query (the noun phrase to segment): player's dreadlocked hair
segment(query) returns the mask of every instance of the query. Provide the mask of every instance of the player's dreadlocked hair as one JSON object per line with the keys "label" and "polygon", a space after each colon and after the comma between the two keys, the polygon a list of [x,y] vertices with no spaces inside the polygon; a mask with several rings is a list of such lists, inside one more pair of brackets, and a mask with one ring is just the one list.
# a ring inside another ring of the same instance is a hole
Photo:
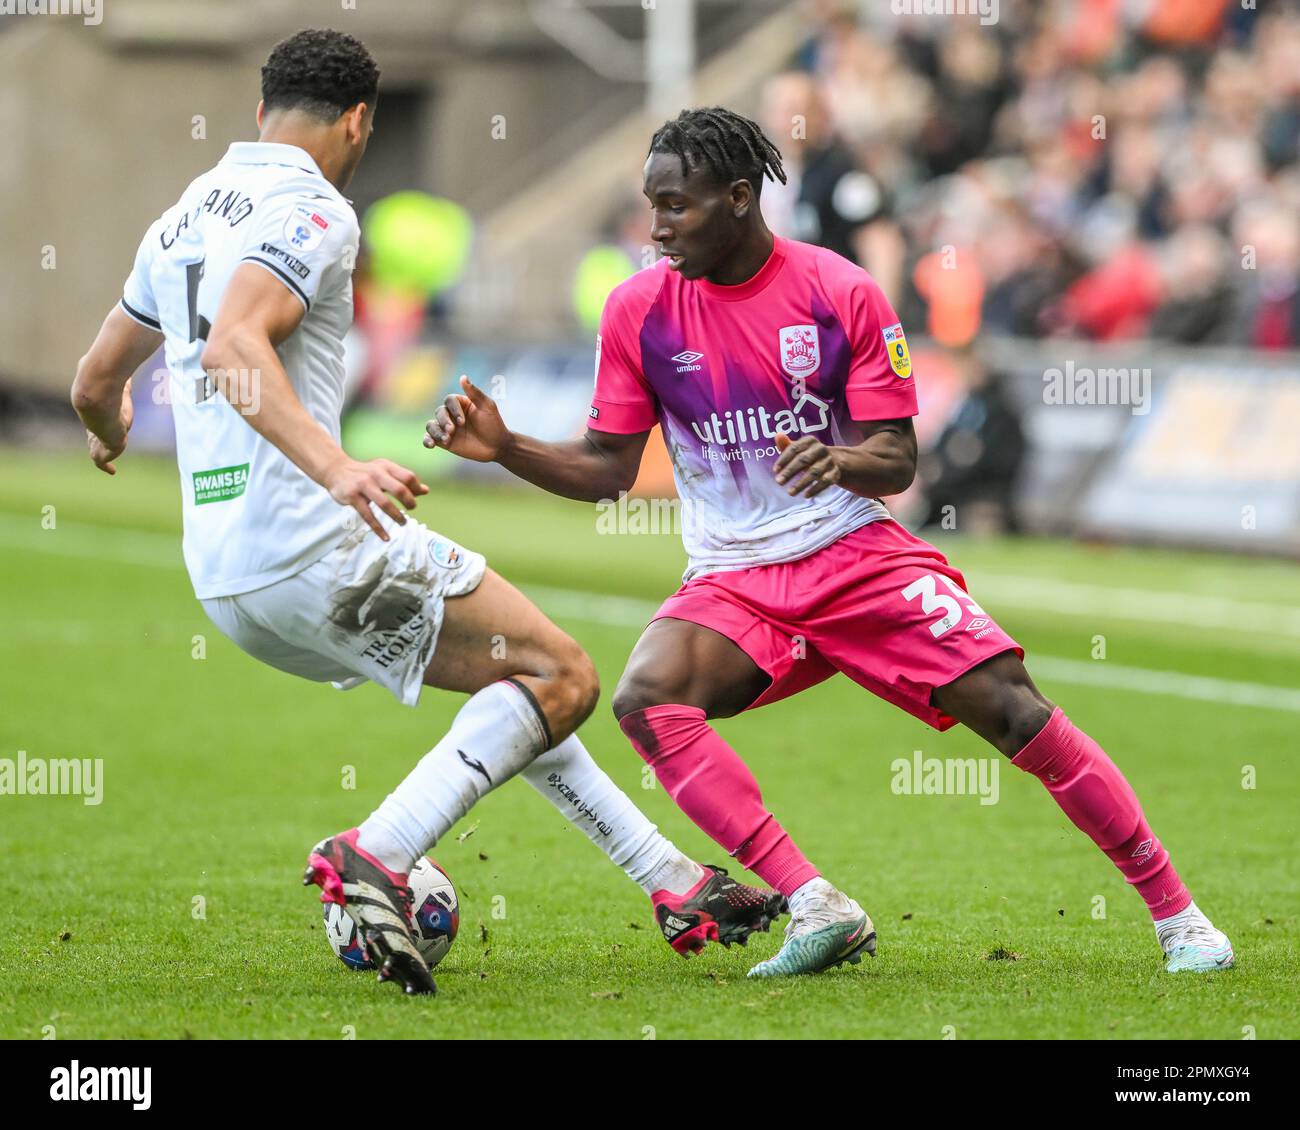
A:
{"label": "player's dreadlocked hair", "polygon": [[785,184],[786,178],[780,153],[754,121],[721,107],[687,109],[654,133],[648,152],[675,153],[682,161],[683,176],[688,175],[691,167],[706,166],[723,184],[743,179],[748,180],[756,196],[760,196],[764,175]]}
{"label": "player's dreadlocked hair", "polygon": [[373,106],[379,83],[379,69],[366,47],[351,35],[332,30],[306,29],[287,38],[275,46],[262,69],[262,99],[266,109],[299,109],[329,123],[337,120],[342,113],[362,101]]}

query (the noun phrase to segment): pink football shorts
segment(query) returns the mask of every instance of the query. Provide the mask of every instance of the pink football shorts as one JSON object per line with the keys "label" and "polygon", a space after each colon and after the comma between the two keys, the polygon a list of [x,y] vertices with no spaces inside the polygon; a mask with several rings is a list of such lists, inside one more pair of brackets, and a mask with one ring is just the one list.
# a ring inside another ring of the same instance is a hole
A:
{"label": "pink football shorts", "polygon": [[932,693],[988,659],[1011,649],[1023,658],[1024,651],[968,595],[963,577],[938,550],[889,519],[862,526],[815,553],[790,562],[704,574],[691,579],[662,605],[654,618],[674,618],[706,626],[736,642],[773,681],[749,710],[791,696],[839,672],[942,732],[957,723],[931,704]]}

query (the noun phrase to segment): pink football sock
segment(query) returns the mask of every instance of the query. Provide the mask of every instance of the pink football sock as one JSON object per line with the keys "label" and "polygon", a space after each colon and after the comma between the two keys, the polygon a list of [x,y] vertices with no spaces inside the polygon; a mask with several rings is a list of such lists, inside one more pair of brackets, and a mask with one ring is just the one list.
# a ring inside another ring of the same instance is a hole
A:
{"label": "pink football sock", "polygon": [[1167,854],[1147,823],[1134,791],[1116,765],[1094,740],[1073,725],[1058,706],[1043,729],[1012,759],[1013,764],[1039,778],[1067,816],[1100,847],[1143,898],[1154,919],[1158,921],[1184,910],[1192,900]]}
{"label": "pink football sock", "polygon": [[628,714],[619,721],[622,729],[642,758],[652,766],[658,780],[683,812],[739,862],[786,896],[819,874],[764,805],[757,782],[744,762],[707,722],[704,710],[684,705],[659,705]]}

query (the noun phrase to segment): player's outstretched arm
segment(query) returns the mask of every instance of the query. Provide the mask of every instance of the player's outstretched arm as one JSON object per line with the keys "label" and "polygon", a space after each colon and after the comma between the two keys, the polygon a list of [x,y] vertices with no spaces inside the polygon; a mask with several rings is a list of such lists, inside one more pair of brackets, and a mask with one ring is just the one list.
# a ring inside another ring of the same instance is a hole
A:
{"label": "player's outstretched arm", "polygon": [[903,419],[864,422],[865,439],[856,446],[828,446],[809,434],[793,441],[782,435],[776,442],[781,452],[773,469],[777,482],[786,485],[789,495],[812,497],[835,485],[869,498],[902,493],[913,482],[917,463],[917,445],[912,419]]}
{"label": "player's outstretched arm", "polygon": [[110,475],[116,473],[115,461],[125,449],[133,417],[130,377],[154,352],[163,341],[163,335],[128,316],[119,306],[115,306],[106,318],[89,351],[80,360],[71,393],[71,401],[86,429],[91,458],[99,468]]}
{"label": "player's outstretched arm", "polygon": [[301,302],[276,278],[260,266],[246,263],[237,268],[226,288],[215,320],[209,332],[200,363],[225,397],[253,429],[278,448],[307,475],[330,492],[337,503],[354,508],[385,542],[390,538],[371,508],[377,507],[400,525],[407,519],[392,499],[413,510],[417,496],[429,492],[415,473],[384,458],[363,462],[350,459],[330,434],[304,409],[274,349],[296,329],[305,312]]}
{"label": "player's outstretched arm", "polygon": [[632,489],[649,433],[617,434],[588,429],[583,438],[554,444],[508,430],[494,401],[465,376],[460,377],[463,394],[450,394],[426,427],[425,447],[441,447],[468,460],[498,463],[511,472],[551,493],[591,503],[618,497],[619,493]]}

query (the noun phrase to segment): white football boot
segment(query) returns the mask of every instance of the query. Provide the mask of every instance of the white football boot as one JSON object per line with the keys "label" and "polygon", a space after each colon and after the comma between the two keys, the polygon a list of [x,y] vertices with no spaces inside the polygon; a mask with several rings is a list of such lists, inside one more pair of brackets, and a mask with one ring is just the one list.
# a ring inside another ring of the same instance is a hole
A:
{"label": "white football boot", "polygon": [[1230,968],[1234,963],[1234,952],[1227,936],[1215,927],[1193,902],[1184,911],[1156,923],[1155,928],[1159,942],[1168,959],[1166,969],[1170,973],[1183,971],[1204,972]]}
{"label": "white football boot", "polygon": [[748,971],[748,977],[771,977],[820,972],[846,962],[860,963],[862,951],[874,956],[876,948],[876,933],[869,917],[858,904],[822,878],[809,881],[790,901],[791,922],[786,927],[784,945],[774,957],[755,966]]}

